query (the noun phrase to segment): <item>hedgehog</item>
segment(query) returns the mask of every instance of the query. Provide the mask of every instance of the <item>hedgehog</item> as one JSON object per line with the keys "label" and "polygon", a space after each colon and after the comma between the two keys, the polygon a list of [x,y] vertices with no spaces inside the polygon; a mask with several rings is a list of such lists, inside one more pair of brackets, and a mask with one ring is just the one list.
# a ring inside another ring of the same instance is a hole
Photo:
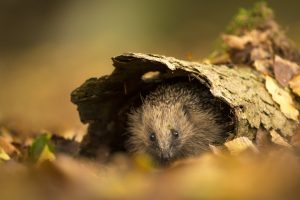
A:
{"label": "hedgehog", "polygon": [[131,110],[128,115],[128,127],[129,137],[126,145],[130,153],[141,154],[148,154],[158,165],[167,165],[177,160],[198,155],[209,150],[209,144],[220,144],[224,142],[224,135],[226,135],[226,127],[222,121],[222,114],[218,107],[218,102],[206,88],[187,83],[180,82],[178,83],[160,85],[155,89],[143,98],[140,106]]}

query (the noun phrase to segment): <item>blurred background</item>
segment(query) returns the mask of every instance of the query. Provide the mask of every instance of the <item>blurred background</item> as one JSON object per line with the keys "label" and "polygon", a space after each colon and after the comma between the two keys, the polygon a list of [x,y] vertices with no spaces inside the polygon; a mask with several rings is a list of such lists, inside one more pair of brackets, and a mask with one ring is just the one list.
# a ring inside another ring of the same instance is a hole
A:
{"label": "blurred background", "polygon": [[[70,101],[70,92],[80,85],[88,78],[109,74],[113,69],[110,58],[124,52],[137,52],[162,54],[183,59],[201,59],[210,53],[215,47],[217,39],[233,16],[240,7],[249,7],[257,1],[245,0],[208,1],[204,0],[153,0],[149,1],[143,0],[91,0],[87,1],[81,0],[0,0],[0,123],[10,123],[19,126],[26,126],[33,130],[45,129],[62,130],[70,130],[81,126],[76,108]],[[271,0],[267,3],[274,9],[277,19],[287,31],[289,36],[296,44],[300,46],[300,1],[292,0]]]}

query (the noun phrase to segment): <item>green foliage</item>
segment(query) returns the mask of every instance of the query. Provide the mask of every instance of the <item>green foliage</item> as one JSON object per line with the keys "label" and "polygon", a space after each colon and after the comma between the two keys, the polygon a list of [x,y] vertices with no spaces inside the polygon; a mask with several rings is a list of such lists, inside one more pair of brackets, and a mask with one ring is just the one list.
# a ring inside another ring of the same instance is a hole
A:
{"label": "green foliage", "polygon": [[247,9],[241,8],[238,13],[233,19],[227,28],[226,31],[227,34],[236,34],[238,35],[245,31],[256,28],[259,26],[262,26],[266,24],[269,20],[273,19],[274,15],[272,9],[268,7],[267,3],[264,1],[263,1],[256,3],[251,9]]}
{"label": "green foliage", "polygon": [[35,163],[38,162],[45,160],[52,160],[54,155],[54,147],[51,143],[51,136],[49,133],[45,133],[36,137],[29,149],[29,159],[33,162]]}

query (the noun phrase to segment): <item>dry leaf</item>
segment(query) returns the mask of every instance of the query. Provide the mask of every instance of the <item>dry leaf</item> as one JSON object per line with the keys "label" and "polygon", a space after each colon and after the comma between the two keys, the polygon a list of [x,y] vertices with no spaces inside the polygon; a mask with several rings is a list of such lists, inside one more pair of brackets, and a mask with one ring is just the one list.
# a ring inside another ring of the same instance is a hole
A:
{"label": "dry leaf", "polygon": [[221,149],[218,147],[214,145],[212,145],[210,144],[209,146],[212,152],[216,155],[221,155],[222,153],[222,149]]}
{"label": "dry leaf", "polygon": [[253,63],[253,65],[256,69],[257,70],[261,72],[266,75],[271,75],[272,73],[272,66],[273,62],[271,59],[271,57],[270,52],[269,52],[262,47],[263,46],[258,46],[252,50],[250,54],[250,58]]}
{"label": "dry leaf", "polygon": [[268,91],[272,96],[273,100],[280,105],[281,112],[288,118],[297,121],[299,113],[299,112],[296,108],[292,98],[290,94],[278,85],[274,79],[269,76],[266,76],[266,87]]}
{"label": "dry leaf", "polygon": [[290,80],[293,76],[299,72],[300,68],[298,64],[284,59],[279,56],[276,55],[275,57],[274,64],[273,69],[274,67],[274,72],[276,80],[283,86],[287,86]]}
{"label": "dry leaf", "polygon": [[246,137],[240,137],[225,143],[224,145],[227,147],[231,154],[236,155],[241,153],[247,150],[250,150],[256,153],[258,152],[258,150],[252,142]]}
{"label": "dry leaf", "polygon": [[271,56],[270,53],[261,47],[257,47],[253,49],[251,53],[251,60],[255,61],[257,60],[261,60],[270,59]]}
{"label": "dry leaf", "polygon": [[274,130],[272,130],[270,131],[271,137],[271,139],[273,143],[283,146],[290,148],[291,148],[291,145],[278,133]]}
{"label": "dry leaf", "polygon": [[14,155],[19,156],[17,157],[21,156],[21,154],[19,150],[13,145],[10,143],[4,138],[0,137],[0,148],[2,148],[7,154],[11,156]]}
{"label": "dry leaf", "polygon": [[241,50],[244,49],[245,45],[250,42],[251,38],[247,36],[240,37],[233,35],[223,35],[222,38],[227,45],[231,48],[237,49]]}
{"label": "dry leaf", "polygon": [[10,160],[10,156],[0,147],[0,160],[4,160],[5,161]]}
{"label": "dry leaf", "polygon": [[[135,156],[133,162],[134,160],[134,164],[137,169],[141,171],[148,172],[146,171],[151,171],[153,169],[154,165],[153,161],[149,156],[145,154],[146,155],[137,155]],[[125,157],[124,158],[125,160]]]}
{"label": "dry leaf", "polygon": [[250,44],[253,46],[257,46],[262,44],[266,42],[268,37],[270,33],[267,31],[263,32],[255,30],[249,32],[242,36],[230,35],[223,35],[222,38],[225,44],[226,43],[230,48],[242,50],[245,48],[246,44]]}
{"label": "dry leaf", "polygon": [[300,73],[298,74],[292,78],[289,82],[289,85],[293,92],[299,96],[300,96]]}
{"label": "dry leaf", "polygon": [[259,31],[255,29],[251,31],[247,34],[250,39],[252,45],[255,46],[261,45],[266,43],[268,44],[270,44],[266,42],[268,42],[268,37],[270,37],[271,32],[269,31]]}
{"label": "dry leaf", "polygon": [[11,133],[10,132],[7,128],[3,127],[1,127],[0,130],[0,138],[1,138],[7,142],[8,143],[12,143],[14,140]]}
{"label": "dry leaf", "polygon": [[158,71],[150,71],[142,75],[142,80],[145,81],[152,81],[159,78],[160,74],[160,72]]}
{"label": "dry leaf", "polygon": [[256,69],[258,71],[266,75],[270,75],[271,73],[271,61],[269,60],[255,60],[253,64],[253,65]]}

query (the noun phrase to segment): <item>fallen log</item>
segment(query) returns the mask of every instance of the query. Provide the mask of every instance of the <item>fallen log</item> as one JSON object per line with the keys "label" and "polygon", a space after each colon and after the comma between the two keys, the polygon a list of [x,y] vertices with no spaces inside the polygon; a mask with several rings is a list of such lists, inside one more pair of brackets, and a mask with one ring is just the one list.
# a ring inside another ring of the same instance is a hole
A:
{"label": "fallen log", "polygon": [[[177,78],[184,78],[196,80],[205,85],[215,97],[221,100],[230,107],[230,110],[233,115],[234,128],[233,133],[235,137],[240,136],[246,136],[253,140],[258,129],[262,127],[268,130],[276,130],[286,137],[292,136],[298,121],[282,112],[279,105],[273,100],[271,95],[267,90],[265,86],[266,79],[256,71],[247,67],[232,68],[222,65],[221,66],[184,61],[169,57],[156,55],[128,53],[113,58],[115,69],[113,73],[109,76],[105,76],[98,79],[90,79],[72,93],[72,102],[78,105],[78,109],[82,122],[89,123],[89,130],[82,146],[82,151],[88,154],[95,154],[102,145],[106,145],[115,150],[121,150],[124,146],[124,120],[121,112],[132,105],[129,102],[133,99],[138,97],[143,89],[151,87],[154,84],[158,84],[168,79]],[[148,73],[153,73],[156,75],[148,79],[143,79]]]}

